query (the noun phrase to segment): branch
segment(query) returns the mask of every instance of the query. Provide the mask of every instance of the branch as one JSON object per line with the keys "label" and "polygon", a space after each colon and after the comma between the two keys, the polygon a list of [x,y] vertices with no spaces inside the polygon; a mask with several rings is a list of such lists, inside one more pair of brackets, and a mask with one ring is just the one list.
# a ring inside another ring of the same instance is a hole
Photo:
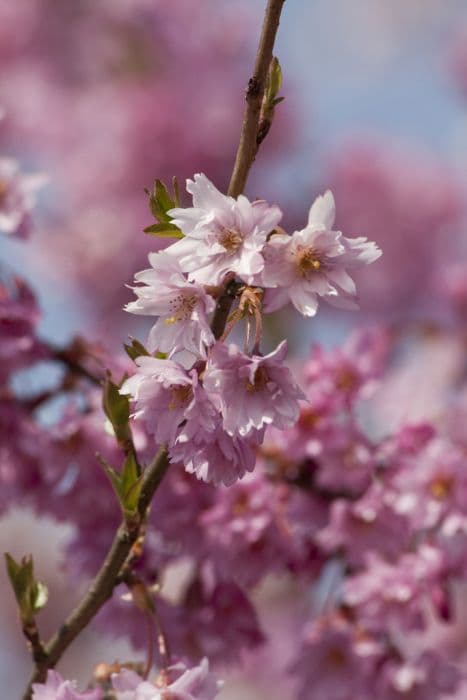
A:
{"label": "branch", "polygon": [[40,637],[37,625],[35,618],[27,624],[23,625],[22,630],[24,635],[27,640],[34,662],[37,665],[43,663],[46,657],[46,653]]}
{"label": "branch", "polygon": [[32,689],[32,683],[45,680],[47,669],[54,667],[66,650],[83,629],[88,625],[103,605],[112,595],[119,573],[131,551],[133,544],[137,541],[141,526],[146,516],[148,507],[156,490],[161,482],[168,468],[169,464],[166,450],[162,448],[145,471],[143,477],[143,483],[137,509],[140,521],[131,527],[123,520],[118,529],[106,558],[102,566],[84,597],[56,633],[44,647],[45,657],[41,662],[37,663],[34,674],[23,697],[24,700],[30,700]]}
{"label": "branch", "polygon": [[282,9],[285,0],[268,0],[252,77],[249,81],[246,93],[246,106],[242,126],[240,140],[233,170],[228,190],[229,195],[236,197],[243,192],[251,167],[255,159],[259,146],[258,141],[259,123],[261,110],[269,68],[273,57],[273,49],[278,28]]}
{"label": "branch", "polygon": [[[48,668],[54,667],[69,646],[94,617],[107,600],[111,597],[123,566],[127,560],[144,524],[151,501],[169,466],[167,450],[163,446],[143,473],[143,483],[137,507],[138,518],[133,524],[122,520],[104,562],[84,597],[56,633],[44,647],[45,658],[37,660],[34,672],[22,700],[30,700],[33,682],[44,682]],[[274,43],[284,0],[268,0],[253,75],[249,82],[246,97],[247,102],[237,154],[228,192],[233,197],[242,193],[250,170],[258,150],[257,136],[259,127],[259,120],[269,66],[271,62]],[[225,283],[223,293],[219,296],[211,325],[214,334],[217,339],[222,336],[237,289],[230,277]],[[63,361],[72,369],[79,372],[92,381],[94,377],[79,365],[75,364],[69,356],[60,353],[57,358]]]}

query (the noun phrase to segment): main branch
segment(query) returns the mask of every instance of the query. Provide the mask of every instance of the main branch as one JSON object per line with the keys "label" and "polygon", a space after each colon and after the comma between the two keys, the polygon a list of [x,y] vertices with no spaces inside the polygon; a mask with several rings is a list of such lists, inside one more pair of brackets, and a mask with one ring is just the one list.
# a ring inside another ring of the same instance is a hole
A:
{"label": "main branch", "polygon": [[[138,519],[131,527],[124,519],[118,529],[104,562],[84,597],[44,648],[45,657],[36,664],[34,673],[23,696],[23,700],[30,700],[32,692],[32,682],[44,681],[48,668],[53,668],[73,641],[95,616],[104,604],[112,595],[120,573],[139,535],[153,497],[169,466],[168,454],[165,448],[161,448],[145,471],[143,477],[143,484],[138,504]],[[268,0],[252,78],[250,79],[246,96],[246,105],[241,134],[234,167],[228,191],[231,196],[238,196],[243,190],[258,149],[257,139],[262,101],[282,8],[285,0]],[[225,284],[224,291],[218,299],[211,326],[216,339],[220,338],[224,330],[235,293],[230,280]]]}

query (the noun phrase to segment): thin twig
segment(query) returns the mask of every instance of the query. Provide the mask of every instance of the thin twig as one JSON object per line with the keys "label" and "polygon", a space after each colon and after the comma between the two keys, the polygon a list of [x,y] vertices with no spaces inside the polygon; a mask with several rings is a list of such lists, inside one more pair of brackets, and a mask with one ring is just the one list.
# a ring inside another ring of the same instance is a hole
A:
{"label": "thin twig", "polygon": [[25,624],[22,629],[24,635],[27,641],[35,664],[40,664],[46,659],[46,653],[42,642],[40,636],[37,625],[36,620],[32,619],[29,623]]}
{"label": "thin twig", "polygon": [[88,351],[85,343],[81,338],[77,337],[66,348],[59,348],[50,344],[47,347],[50,359],[57,361],[63,364],[71,374],[87,379],[92,384],[100,385],[105,377],[104,369],[100,374],[95,374],[86,367],[83,361],[86,357],[91,355]]}
{"label": "thin twig", "polygon": [[[137,509],[139,517],[132,528],[123,520],[120,525],[105,560],[84,597],[57,632],[45,646],[45,659],[36,663],[35,671],[22,700],[30,700],[32,692],[32,683],[45,680],[47,669],[54,667],[69,646],[94,617],[107,600],[111,597],[120,573],[145,521],[150,503],[169,466],[167,450],[163,446],[143,473],[143,483]],[[261,107],[267,75],[284,0],[268,0],[253,75],[249,82],[246,98],[247,102],[237,154],[228,192],[232,196],[238,196],[243,190],[257,151],[257,137]],[[222,336],[238,286],[231,278],[224,285],[224,290],[218,298],[211,325],[216,340]],[[59,353],[55,357],[93,382],[97,379],[80,365],[76,366],[69,356]]]}
{"label": "thin twig", "polygon": [[155,625],[154,620],[150,612],[146,612],[145,616],[147,632],[147,654],[146,661],[143,673],[143,677],[146,681],[151,671],[152,667],[154,663],[154,654],[155,648],[154,639],[156,635],[155,629]]}
{"label": "thin twig", "polygon": [[285,0],[268,0],[256,57],[253,74],[249,81],[246,93],[246,104],[238,150],[228,190],[229,195],[236,197],[243,192],[252,165],[255,159],[258,149],[258,141],[259,123],[262,105],[269,68],[273,55],[273,49],[278,28],[282,9]]}

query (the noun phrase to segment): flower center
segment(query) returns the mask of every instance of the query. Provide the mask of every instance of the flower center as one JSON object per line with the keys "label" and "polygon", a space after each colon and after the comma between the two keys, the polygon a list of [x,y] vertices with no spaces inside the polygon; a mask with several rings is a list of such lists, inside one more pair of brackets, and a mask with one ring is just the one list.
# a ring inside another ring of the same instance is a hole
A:
{"label": "flower center", "polygon": [[321,415],[312,409],[308,408],[302,408],[298,422],[299,427],[305,429],[313,430],[321,419]]}
{"label": "flower center", "polygon": [[232,254],[236,252],[241,246],[243,242],[243,236],[238,231],[230,229],[223,228],[220,232],[217,238],[218,242],[223,246],[228,253]]}
{"label": "flower center", "polygon": [[185,405],[192,396],[192,385],[176,385],[171,388],[171,399],[168,407],[171,411],[179,408]]}
{"label": "flower center", "polygon": [[438,500],[443,500],[449,496],[451,492],[453,486],[453,482],[452,478],[448,477],[440,477],[431,482],[430,486],[430,490],[433,497]]}
{"label": "flower center", "polygon": [[339,648],[335,647],[331,647],[328,651],[326,656],[327,660],[330,665],[338,668],[344,666],[346,662],[346,656],[344,652]]}
{"label": "flower center", "polygon": [[306,276],[311,271],[319,271],[323,268],[324,264],[322,257],[318,251],[311,247],[298,246],[295,252],[295,263],[299,272],[302,276]]}
{"label": "flower center", "polygon": [[249,497],[247,493],[243,492],[244,493],[239,493],[235,500],[233,504],[233,514],[236,516],[241,516],[245,514],[248,510],[249,506]]}
{"label": "flower center", "polygon": [[246,383],[246,389],[248,393],[254,393],[261,390],[265,388],[269,380],[268,376],[267,371],[264,367],[260,367],[256,370],[253,383],[247,380]]}
{"label": "flower center", "polygon": [[185,321],[189,320],[193,311],[197,304],[198,298],[193,294],[181,294],[169,301],[169,309],[172,315],[164,320],[164,324],[171,325],[181,321]]}
{"label": "flower center", "polygon": [[8,190],[8,182],[5,180],[0,179],[0,205],[1,205],[5,202]]}

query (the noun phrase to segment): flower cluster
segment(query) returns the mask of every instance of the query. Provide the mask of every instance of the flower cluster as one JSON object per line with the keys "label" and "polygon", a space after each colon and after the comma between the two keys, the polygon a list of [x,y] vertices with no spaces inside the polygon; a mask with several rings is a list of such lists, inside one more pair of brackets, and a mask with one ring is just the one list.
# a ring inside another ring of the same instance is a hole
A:
{"label": "flower cluster", "polygon": [[[286,340],[264,357],[259,351],[262,312],[279,308],[290,302],[307,317],[316,314],[319,297],[344,306],[355,304],[356,289],[348,271],[378,259],[380,250],[365,238],[347,238],[333,228],[335,213],[334,198],[329,190],[311,206],[307,227],[290,235],[277,228],[282,215],[278,207],[259,200],[251,202],[243,195],[235,199],[218,191],[205,175],[197,174],[186,186],[193,199],[193,207],[167,210],[172,225],[180,230],[182,237],[163,252],[150,255],[151,268],[137,274],[136,301],[126,305],[129,312],[159,317],[149,334],[148,352],[168,354],[168,360],[146,355],[136,359],[137,372],[124,383],[120,392],[131,395],[135,405],[135,415],[158,444],[167,444],[172,461],[181,463],[201,480],[229,486],[254,468],[257,447],[263,442],[265,428],[272,426],[281,429],[292,427],[299,416],[299,401],[305,397],[284,363],[287,351]],[[240,299],[228,330],[241,318],[247,318],[247,333],[244,353],[234,344],[224,342],[228,333],[217,339],[209,323],[209,313],[213,311],[215,297],[235,288]],[[195,364],[189,370],[173,357],[185,350],[195,356]],[[250,325],[254,319],[256,333],[253,348],[249,348]]]}
{"label": "flower cluster", "polygon": [[[168,669],[153,683],[144,679],[134,671],[124,668],[117,673],[112,674],[111,683],[114,699],[119,700],[164,700],[168,698],[175,700],[215,700],[222,685],[210,671],[207,659],[203,659],[197,667],[187,668],[181,664]],[[103,691],[99,688],[83,692],[78,692],[75,682],[65,681],[56,671],[49,671],[45,684],[33,684],[33,695],[32,700],[103,700]]]}

